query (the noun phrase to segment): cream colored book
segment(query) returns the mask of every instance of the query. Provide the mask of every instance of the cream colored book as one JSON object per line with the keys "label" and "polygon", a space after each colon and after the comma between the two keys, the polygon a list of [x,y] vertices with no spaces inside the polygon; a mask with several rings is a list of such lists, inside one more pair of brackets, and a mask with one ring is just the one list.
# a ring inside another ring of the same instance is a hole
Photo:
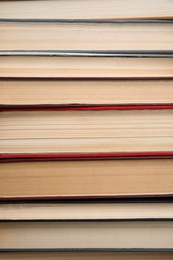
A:
{"label": "cream colored book", "polygon": [[148,203],[143,202],[133,203],[126,203],[112,202],[106,201],[105,203],[101,201],[97,202],[85,202],[81,203],[73,201],[73,203],[62,202],[60,203],[55,202],[39,203],[8,203],[0,205],[0,221],[19,221],[46,220],[44,221],[52,220],[90,220],[126,220],[130,219],[132,220],[149,219],[147,220],[155,219],[162,220],[160,219],[168,220],[173,219],[173,207],[172,203],[158,203],[160,202],[152,203],[154,202]]}
{"label": "cream colored book", "polygon": [[131,160],[105,160],[75,161],[46,161],[20,162],[0,163],[0,196],[1,200],[5,199],[30,199],[35,198],[46,199],[80,198],[107,197],[146,196],[173,196],[173,159],[138,159],[136,160],[131,158]]}
{"label": "cream colored book", "polygon": [[[68,56],[64,57],[36,56],[32,56],[33,52],[30,56],[0,56],[0,77],[17,77],[28,78],[32,77],[41,78],[98,78],[116,78],[172,78],[173,72],[173,58],[139,58],[141,57],[135,58],[131,57],[127,58],[123,57],[74,57]],[[17,54],[26,55],[26,52],[22,53],[21,52]],[[38,52],[37,55],[43,55],[43,53]],[[15,55],[17,53],[12,53]]]}
{"label": "cream colored book", "polygon": [[100,79],[91,80],[82,79],[79,80],[53,79],[4,79],[0,78],[0,105],[27,105],[25,106],[34,105],[82,105],[86,104],[91,105],[118,105],[122,105],[126,104],[130,105],[135,104],[166,104],[168,105],[173,103],[173,80],[134,80]]}
{"label": "cream colored book", "polygon": [[171,19],[173,16],[173,5],[172,1],[168,0],[147,0],[143,1],[135,0],[109,0],[105,1],[101,0],[84,0],[80,1],[74,0],[69,0],[57,1],[55,0],[43,1],[36,0],[38,1],[0,1],[0,15],[1,19],[68,19],[80,19],[106,20],[125,19]]}
{"label": "cream colored book", "polygon": [[148,23],[142,22],[132,22],[94,23],[86,23],[50,22],[0,22],[0,33],[1,37],[0,44],[0,50],[6,51],[11,50],[11,51],[22,50],[26,51],[37,50],[44,50],[49,51],[51,50],[66,51],[70,50],[75,52],[78,51],[116,51],[142,51],[140,50],[149,51],[163,51],[172,50],[173,42],[173,22],[165,22],[161,23],[157,22],[152,22]]}
{"label": "cream colored book", "polygon": [[83,154],[88,153],[116,153],[123,152],[127,153],[134,152],[172,152],[173,148],[173,109],[139,110],[113,110],[79,111],[71,110],[49,111],[22,111],[0,112],[0,153],[5,154],[27,153],[31,154],[44,153],[56,153],[60,154],[75,153]]}
{"label": "cream colored book", "polygon": [[16,222],[0,223],[0,249],[9,250],[32,249],[67,250],[85,250],[117,250],[131,250],[129,249],[138,250],[172,250],[173,232],[173,221],[115,221],[109,222],[105,221],[97,222],[93,221],[89,222],[77,222]]}

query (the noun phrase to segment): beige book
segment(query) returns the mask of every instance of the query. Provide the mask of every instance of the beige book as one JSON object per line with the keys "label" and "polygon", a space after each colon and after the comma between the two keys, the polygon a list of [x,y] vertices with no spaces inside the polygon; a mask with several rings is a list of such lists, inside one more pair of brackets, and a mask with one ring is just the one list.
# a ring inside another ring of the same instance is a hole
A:
{"label": "beige book", "polygon": [[0,248],[3,249],[53,249],[95,249],[100,249],[105,250],[112,249],[116,250],[121,249],[144,249],[152,250],[161,249],[172,249],[173,233],[173,221],[115,221],[111,222],[18,222],[0,223]]}
{"label": "beige book", "polygon": [[23,111],[1,112],[0,115],[0,153],[28,153],[32,154],[39,153],[57,153],[61,154],[66,153],[92,153],[137,152],[171,152],[173,149],[173,112],[171,109],[161,110],[127,110],[74,111]]}
{"label": "beige book", "polygon": [[56,203],[58,202],[52,203],[51,202],[45,203],[18,203],[16,204],[12,203],[0,204],[0,220],[2,221],[6,220],[10,221],[37,220],[101,220],[108,220],[145,219],[173,219],[173,207],[172,203],[147,203],[143,202],[139,203],[135,203],[103,202],[94,202],[90,203],[83,201],[83,203],[74,202],[72,203]]}
{"label": "beige book", "polygon": [[5,51],[12,50],[22,50],[26,51],[37,50],[47,50],[45,51],[53,50],[66,51],[70,50],[75,52],[78,51],[115,51],[134,50],[155,51],[172,50],[173,42],[173,23],[98,23],[70,23],[48,22],[0,22],[0,33],[1,37],[0,44],[0,49]]}
{"label": "beige book", "polygon": [[69,198],[100,197],[135,196],[156,196],[173,195],[173,159],[140,159],[136,160],[117,160],[73,161],[53,161],[31,162],[20,162],[0,163],[0,199],[15,199],[47,198],[60,198],[58,199]]}
{"label": "beige book", "polygon": [[172,1],[168,0],[147,0],[143,1],[135,0],[109,0],[105,1],[101,0],[85,0],[79,1],[75,0],[53,1],[54,0],[46,1],[40,1],[0,1],[0,17],[3,19],[74,19],[91,19],[104,20],[127,19],[171,19],[173,16],[173,5]]}
{"label": "beige book", "polygon": [[106,260],[104,259],[113,260],[122,260],[126,259],[131,260],[172,260],[173,256],[173,252],[9,252],[7,253],[0,253],[1,259],[2,260]]}
{"label": "beige book", "polygon": [[101,104],[163,104],[173,104],[173,80],[110,80],[112,79],[106,80],[83,80],[39,79],[4,79],[0,78],[0,105],[49,105],[80,104],[98,105]]}
{"label": "beige book", "polygon": [[[172,78],[173,74],[173,58],[141,58],[107,57],[68,57],[32,56],[0,56],[0,77],[22,77],[26,78],[30,77],[45,78],[49,77],[56,78],[166,78]],[[38,55],[41,53],[37,53]]]}

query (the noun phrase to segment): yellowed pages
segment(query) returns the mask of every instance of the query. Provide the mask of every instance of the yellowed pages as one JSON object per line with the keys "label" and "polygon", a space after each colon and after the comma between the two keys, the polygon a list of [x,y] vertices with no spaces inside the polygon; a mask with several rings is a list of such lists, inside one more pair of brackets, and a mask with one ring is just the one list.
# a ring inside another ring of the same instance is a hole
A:
{"label": "yellowed pages", "polygon": [[168,0],[147,0],[143,1],[135,0],[109,0],[105,1],[101,0],[84,0],[80,1],[74,0],[64,0],[62,1],[51,0],[47,1],[0,1],[0,17],[4,19],[70,19],[101,19],[105,20],[124,19],[171,19],[173,15],[173,6],[172,1]]}
{"label": "yellowed pages", "polygon": [[0,163],[0,198],[27,198],[38,197],[42,198],[46,197],[51,198],[56,197],[61,198],[70,197],[102,197],[106,196],[111,197],[131,195],[131,196],[152,195],[173,195],[173,159],[145,159],[143,160],[140,159],[136,160],[120,160],[86,161],[69,161],[31,162],[9,163]]}
{"label": "yellowed pages", "polygon": [[36,79],[0,79],[0,105],[55,105],[74,104],[115,104],[165,104],[163,103],[172,104],[173,98],[173,80],[107,80],[74,80]]}
{"label": "yellowed pages", "polygon": [[18,222],[0,223],[0,248],[5,249],[30,249],[28,248],[36,249],[38,248],[43,249],[47,248],[52,249],[102,249],[127,249],[131,248],[136,249],[167,249],[172,248],[173,232],[173,221],[123,221],[121,222]]}

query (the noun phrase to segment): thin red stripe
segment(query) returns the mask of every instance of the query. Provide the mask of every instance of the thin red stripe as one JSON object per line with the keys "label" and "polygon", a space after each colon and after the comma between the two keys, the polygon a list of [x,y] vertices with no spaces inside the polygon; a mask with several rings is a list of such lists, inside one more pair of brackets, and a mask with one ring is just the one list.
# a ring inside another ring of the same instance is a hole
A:
{"label": "thin red stripe", "polygon": [[146,104],[142,105],[72,105],[60,106],[56,105],[34,106],[5,106],[1,105],[0,107],[0,111],[2,112],[9,111],[39,111],[45,110],[54,111],[63,111],[74,110],[83,111],[92,110],[90,111],[97,110],[141,110],[168,109],[173,109],[173,104],[151,104],[147,105]]}
{"label": "thin red stripe", "polygon": [[173,151],[166,151],[160,152],[129,152],[109,153],[75,153],[57,154],[59,153],[54,154],[50,153],[51,154],[42,154],[44,153],[36,154],[2,154],[0,155],[0,159],[20,159],[28,158],[32,159],[41,158],[41,159],[48,158],[56,158],[67,158],[71,159],[76,158],[100,158],[110,158],[116,157],[114,158],[121,157],[145,157],[165,157],[169,156],[172,157],[173,155]]}

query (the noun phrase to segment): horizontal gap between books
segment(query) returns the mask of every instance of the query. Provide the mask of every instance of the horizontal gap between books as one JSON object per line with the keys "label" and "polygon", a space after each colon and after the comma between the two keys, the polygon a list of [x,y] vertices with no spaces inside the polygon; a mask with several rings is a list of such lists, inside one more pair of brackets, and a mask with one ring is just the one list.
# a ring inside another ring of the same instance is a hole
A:
{"label": "horizontal gap between books", "polygon": [[[167,81],[173,80],[173,76],[171,77],[131,77],[123,77],[125,78],[119,77],[121,78],[115,77],[80,77],[82,78],[74,77],[36,77],[19,77],[9,77],[3,76],[5,77],[0,76],[0,81],[12,81],[10,80],[17,81],[33,81],[33,80],[37,81],[41,81],[43,82],[47,80],[52,81],[62,81],[66,82],[71,81],[88,81],[86,82],[93,81],[99,81],[101,82],[105,80],[109,82],[110,81],[133,81],[137,82],[142,80],[143,81],[147,82],[148,81],[153,81],[153,82],[162,80]],[[82,104],[78,104],[76,105],[81,105]],[[48,103],[47,105],[49,105]],[[77,104],[73,104],[75,105]]]}
{"label": "horizontal gap between books", "polygon": [[6,249],[0,248],[0,252],[173,252],[173,248],[17,248],[4,248]]}
{"label": "horizontal gap between books", "polygon": [[100,199],[121,199],[119,198],[123,199],[128,197],[131,198],[139,198],[137,199],[144,198],[156,198],[173,197],[173,193],[171,194],[156,194],[138,195],[112,195],[108,196],[110,195],[86,196],[41,196],[33,197],[35,196],[21,197],[0,197],[0,201],[2,202],[6,202],[10,203],[13,201],[23,201],[23,202],[28,200],[31,201],[36,201],[40,200],[46,201],[44,200],[50,201],[54,200],[58,201],[63,201],[63,202],[67,200],[68,201],[72,199],[75,201],[81,199],[79,200]]}
{"label": "horizontal gap between books", "polygon": [[30,200],[31,199],[25,200],[13,200],[9,202],[10,201],[0,201],[0,204],[6,204],[4,205],[15,204],[38,204],[42,205],[43,204],[50,205],[50,203],[54,205],[59,204],[104,204],[110,203],[113,204],[117,204],[121,203],[122,204],[126,203],[130,204],[133,203],[137,204],[148,203],[146,204],[155,203],[173,203],[173,197],[165,196],[166,197],[162,197],[156,196],[158,197],[153,197],[145,198],[147,197],[135,198],[128,197],[124,198],[100,198],[94,199],[96,198],[88,199],[79,199],[55,200]]}
{"label": "horizontal gap between books", "polygon": [[130,219],[132,218],[120,219],[122,218],[116,219],[98,219],[94,218],[96,219],[7,219],[0,219],[0,222],[18,222],[25,223],[32,222],[36,223],[43,222],[85,222],[83,223],[88,222],[141,222],[160,221],[173,221],[173,218],[136,218]]}
{"label": "horizontal gap between books", "polygon": [[28,23],[67,23],[67,24],[72,23],[76,23],[95,24],[108,24],[106,23],[113,24],[155,24],[168,24],[173,23],[173,20],[171,19],[50,19],[28,18],[0,18],[0,22],[15,23],[21,23],[19,22]]}
{"label": "horizontal gap between books", "polygon": [[91,57],[89,58],[95,57],[100,58],[104,57],[109,58],[132,58],[130,57],[137,58],[172,58],[173,56],[173,50],[157,50],[159,51],[151,50],[129,50],[123,51],[125,50],[99,50],[101,51],[95,50],[88,51],[86,50],[6,50],[0,51],[0,56],[44,56],[71,57]]}

